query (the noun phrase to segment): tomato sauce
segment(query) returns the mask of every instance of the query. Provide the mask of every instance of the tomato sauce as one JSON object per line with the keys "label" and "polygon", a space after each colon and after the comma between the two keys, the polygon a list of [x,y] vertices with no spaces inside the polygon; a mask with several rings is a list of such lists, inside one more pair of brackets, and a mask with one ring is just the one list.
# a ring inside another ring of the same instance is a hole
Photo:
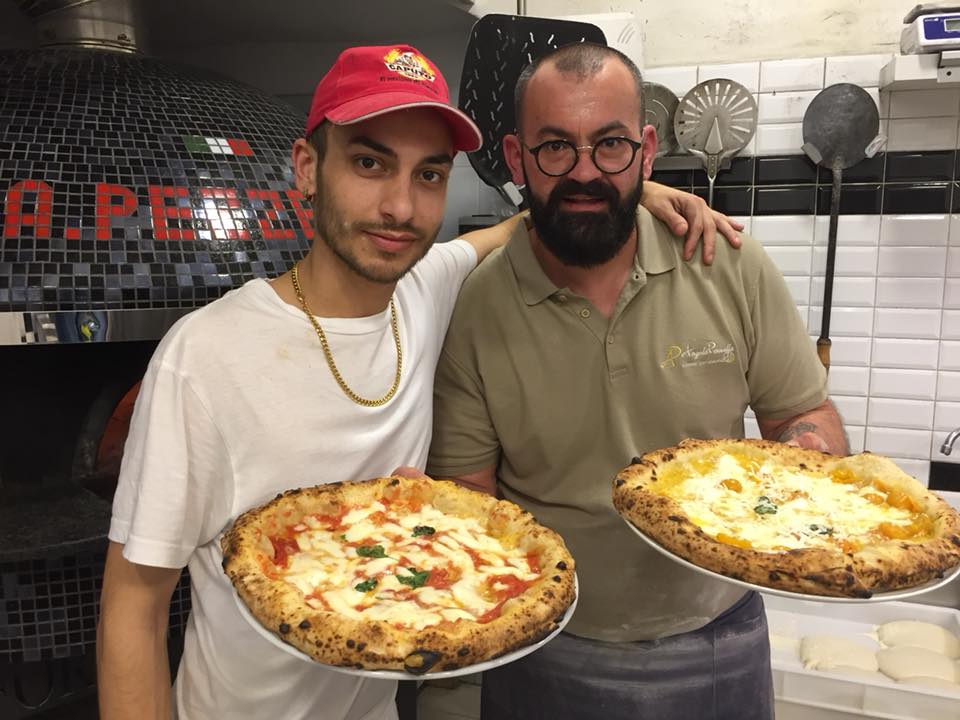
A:
{"label": "tomato sauce", "polygon": [[[522,580],[510,574],[488,577],[487,584],[492,594],[500,601],[504,601],[522,594],[534,583]],[[507,586],[503,588],[494,588],[497,584]]]}
{"label": "tomato sauce", "polygon": [[455,569],[447,567],[432,569],[425,585],[437,589],[449,589],[460,577],[460,573]]}
{"label": "tomato sauce", "polygon": [[[513,575],[500,575],[488,578],[487,583],[488,594],[497,599],[497,604],[485,613],[477,618],[478,623],[487,623],[500,616],[504,604],[511,599],[518,596],[528,589],[534,583],[522,580]],[[501,588],[494,588],[495,584],[506,586]]]}
{"label": "tomato sauce", "polygon": [[469,547],[463,547],[463,550],[469,554],[472,559],[475,569],[479,569],[484,566],[488,564],[476,551]]}
{"label": "tomato sauce", "polygon": [[315,514],[313,517],[322,525],[320,526],[329,531],[333,531],[342,529],[343,518],[348,514],[351,508],[343,507],[337,514]]}
{"label": "tomato sauce", "polygon": [[291,537],[280,537],[270,536],[270,540],[274,550],[273,564],[286,569],[290,555],[301,551],[295,538]]}

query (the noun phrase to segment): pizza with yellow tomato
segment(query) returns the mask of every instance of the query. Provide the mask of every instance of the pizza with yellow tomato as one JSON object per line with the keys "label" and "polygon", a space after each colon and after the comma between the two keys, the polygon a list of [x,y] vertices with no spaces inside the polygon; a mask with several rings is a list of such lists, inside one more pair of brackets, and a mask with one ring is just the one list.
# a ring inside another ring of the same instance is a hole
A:
{"label": "pizza with yellow tomato", "polygon": [[813,595],[867,598],[876,593],[915,587],[936,579],[960,564],[960,515],[943,500],[886,458],[868,452],[843,458],[765,440],[686,440],[677,446],[647,453],[617,475],[613,489],[614,504],[621,515],[658,544],[685,560],[728,577],[772,588]]}

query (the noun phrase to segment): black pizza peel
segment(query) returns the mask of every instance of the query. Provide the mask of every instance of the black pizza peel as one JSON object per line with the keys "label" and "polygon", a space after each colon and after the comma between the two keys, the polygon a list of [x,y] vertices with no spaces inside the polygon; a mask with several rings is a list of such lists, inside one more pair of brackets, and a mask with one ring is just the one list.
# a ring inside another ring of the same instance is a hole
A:
{"label": "black pizza peel", "polygon": [[842,177],[843,171],[874,155],[885,139],[879,133],[879,113],[873,98],[861,87],[848,83],[839,83],[828,87],[814,97],[803,118],[803,152],[816,164],[832,171],[832,190],[821,328],[817,344],[818,357],[829,372],[831,342],[829,338]]}
{"label": "black pizza peel", "polygon": [[481,179],[496,190],[510,205],[520,206],[523,198],[514,184],[503,156],[502,140],[505,135],[515,132],[514,90],[519,75],[526,66],[554,49],[573,43],[588,42],[606,45],[606,38],[598,26],[583,22],[498,14],[488,14],[479,19],[473,27],[464,59],[459,90],[459,107],[474,120],[483,135],[483,145],[481,149],[468,155],[470,163]]}

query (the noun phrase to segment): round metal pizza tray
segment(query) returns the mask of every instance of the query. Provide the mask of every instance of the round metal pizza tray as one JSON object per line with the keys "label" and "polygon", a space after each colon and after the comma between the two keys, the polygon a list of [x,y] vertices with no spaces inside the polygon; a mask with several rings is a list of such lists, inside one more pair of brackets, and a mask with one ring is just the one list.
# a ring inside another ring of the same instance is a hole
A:
{"label": "round metal pizza tray", "polygon": [[867,598],[825,596],[788,591],[769,587],[729,577],[697,565],[675,554],[662,546],[631,523],[626,518],[622,518],[627,526],[655,550],[676,562],[701,574],[745,588],[763,592],[764,594],[799,600],[841,603],[873,603],[889,601],[899,601],[914,597],[936,589],[945,585],[960,575],[960,565],[956,566],[942,577],[918,586],[888,592],[876,593]]}
{"label": "round metal pizza tray", "polygon": [[283,641],[275,634],[266,628],[254,617],[238,594],[234,590],[234,601],[241,615],[259,635],[276,647],[288,654],[310,663],[322,666],[336,672],[368,678],[388,680],[410,680],[451,678],[478,673],[508,664],[534,652],[555,638],[569,622],[575,611],[579,595],[578,579],[575,573],[574,578],[575,597],[573,601],[565,612],[556,629],[540,641],[487,661],[448,671],[433,672],[422,675],[417,675],[401,671],[367,670],[323,664]]}

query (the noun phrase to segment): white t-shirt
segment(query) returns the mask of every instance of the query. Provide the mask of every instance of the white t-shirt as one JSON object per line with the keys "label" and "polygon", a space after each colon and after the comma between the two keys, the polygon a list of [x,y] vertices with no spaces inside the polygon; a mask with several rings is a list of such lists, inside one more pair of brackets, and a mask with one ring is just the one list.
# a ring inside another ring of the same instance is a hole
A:
{"label": "white t-shirt", "polygon": [[[162,340],[145,375],[130,428],[113,508],[109,539],[124,544],[123,557],[138,564],[172,568],[188,565],[192,583],[192,609],[185,637],[185,648],[174,687],[176,714],[182,720],[206,720],[210,718],[376,720],[394,718],[395,683],[346,675],[292,657],[257,634],[239,614],[232,585],[221,568],[220,534],[239,514],[289,488],[386,475],[401,464],[424,468],[431,435],[433,377],[444,336],[461,283],[478,262],[469,243],[454,241],[436,246],[398,283],[395,294],[403,355],[402,378],[396,395],[383,407],[365,408],[350,401],[335,383],[312,325],[299,309],[284,303],[265,280],[254,280],[179,321]],[[319,319],[347,385],[362,397],[382,397],[394,381],[396,353],[388,309],[374,317]]]}

